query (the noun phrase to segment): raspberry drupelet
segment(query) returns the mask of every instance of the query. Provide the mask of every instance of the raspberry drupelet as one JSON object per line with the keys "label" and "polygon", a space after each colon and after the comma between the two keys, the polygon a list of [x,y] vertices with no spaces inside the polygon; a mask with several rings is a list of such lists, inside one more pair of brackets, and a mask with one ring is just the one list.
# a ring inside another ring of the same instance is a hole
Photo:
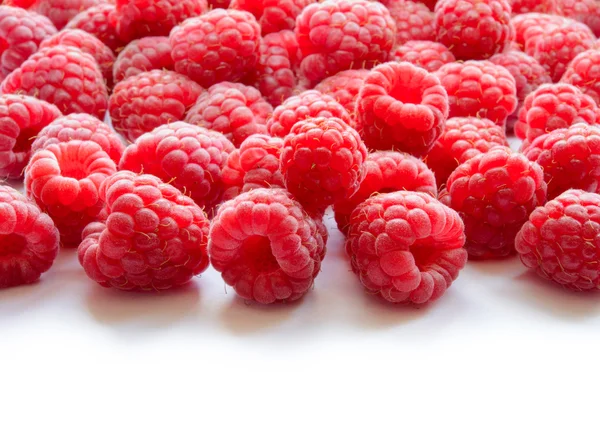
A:
{"label": "raspberry drupelet", "polygon": [[393,59],[399,62],[406,61],[423,68],[430,72],[434,72],[445,64],[455,62],[456,60],[453,54],[447,47],[440,43],[432,41],[409,41],[404,44],[397,47],[393,52]]}
{"label": "raspberry drupelet", "polygon": [[118,37],[116,30],[116,7],[112,4],[101,4],[92,7],[79,13],[72,19],[68,22],[65,28],[70,29],[80,29],[93,35],[100,39],[106,45],[116,54],[120,48],[126,44]]}
{"label": "raspberry drupelet", "polygon": [[174,70],[174,64],[171,57],[171,49],[168,37],[156,36],[158,37],[146,37],[132,41],[120,52],[111,70],[116,83],[140,73],[157,69]]}
{"label": "raspberry drupelet", "polygon": [[349,232],[346,244],[346,250],[351,259],[352,268],[367,291],[381,296],[384,300],[395,303],[422,304],[434,301],[443,295],[457,277],[467,260],[467,253],[463,247],[465,243],[464,226],[458,214],[426,193],[400,191],[373,196],[358,206],[351,215]]}
{"label": "raspberry drupelet", "polygon": [[31,5],[29,5],[28,10],[36,12],[49,18],[60,31],[68,22],[80,12],[94,6],[109,2],[109,0],[34,0]]}
{"label": "raspberry drupelet", "polygon": [[87,275],[102,286],[131,291],[160,291],[184,285],[207,268],[209,261],[207,252],[209,221],[200,208],[188,197],[172,186],[151,175],[139,175],[126,171],[119,171],[105,181],[100,188],[100,199],[105,202],[107,218],[105,223],[93,223],[87,226],[83,234],[83,240],[78,249],[78,258]]}
{"label": "raspberry drupelet", "polygon": [[230,4],[230,9],[244,10],[253,14],[258,22],[264,35],[284,30],[294,30],[296,18],[307,5],[317,0],[232,0]]}
{"label": "raspberry drupelet", "polygon": [[600,37],[600,3],[595,0],[556,0],[558,4],[559,13],[565,16],[581,22],[587,25],[594,33],[598,37]]}
{"label": "raspberry drupelet", "polygon": [[525,13],[513,17],[511,22],[515,30],[515,44],[521,51],[525,51],[527,45],[534,46],[540,36],[558,27],[568,24],[568,20],[561,16],[554,15],[543,13]]}
{"label": "raspberry drupelet", "polygon": [[600,49],[590,49],[579,54],[571,61],[561,79],[561,82],[573,85],[579,88],[583,93],[588,95],[594,99],[596,103],[600,106]]}
{"label": "raspberry drupelet", "polygon": [[435,15],[426,5],[420,2],[406,0],[404,1],[398,1],[390,2],[388,9],[397,27],[396,38],[396,44],[400,45],[413,40],[422,40],[433,41],[436,39],[435,20]]}
{"label": "raspberry drupelet", "polygon": [[345,107],[352,118],[355,113],[355,107],[359,92],[363,85],[364,81],[369,73],[367,69],[354,69],[340,72],[325,79],[315,86],[315,90],[319,91],[332,97],[340,104]]}

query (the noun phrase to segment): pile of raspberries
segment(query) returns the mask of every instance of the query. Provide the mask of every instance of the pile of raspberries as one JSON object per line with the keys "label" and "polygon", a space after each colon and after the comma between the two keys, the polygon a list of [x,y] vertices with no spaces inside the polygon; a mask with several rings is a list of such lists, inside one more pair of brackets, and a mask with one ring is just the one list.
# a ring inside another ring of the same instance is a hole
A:
{"label": "pile of raspberries", "polygon": [[88,278],[105,287],[131,291],[159,291],[183,286],[212,265],[241,298],[265,304],[298,300],[312,290],[323,263],[329,232],[323,219],[335,217],[352,269],[365,290],[389,302],[422,305],[438,299],[451,286],[468,259],[487,260],[519,255],[524,265],[545,278],[576,291],[600,289],[600,39],[600,3],[596,0],[380,0],[5,0],[0,7],[0,177],[8,182],[0,184],[0,288],[32,283],[50,269],[61,248],[74,248]]}

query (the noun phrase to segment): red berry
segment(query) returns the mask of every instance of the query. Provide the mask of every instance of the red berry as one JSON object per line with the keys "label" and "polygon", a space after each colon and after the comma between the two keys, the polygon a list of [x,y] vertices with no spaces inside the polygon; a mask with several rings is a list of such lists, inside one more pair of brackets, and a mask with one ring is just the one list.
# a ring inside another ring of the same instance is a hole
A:
{"label": "red berry", "polygon": [[315,89],[334,98],[340,104],[345,107],[351,117],[355,117],[355,107],[359,92],[363,85],[364,81],[369,73],[369,71],[365,69],[350,70],[342,71],[325,79],[315,86]]}
{"label": "red berry", "polygon": [[447,47],[440,43],[432,41],[409,41],[394,50],[393,55],[394,60],[400,62],[406,61],[423,68],[430,72],[434,72],[445,64],[457,61],[454,56]]}
{"label": "red berry", "polygon": [[585,24],[593,31],[596,36],[600,37],[600,3],[596,0],[556,0],[558,4],[559,12],[563,15],[581,22]]}
{"label": "red berry", "polygon": [[526,46],[527,44],[534,45],[537,41],[538,37],[552,30],[553,29],[563,25],[567,22],[564,17],[542,13],[525,13],[513,17],[511,22],[515,30],[515,42],[521,51],[525,51]]}
{"label": "red berry", "polygon": [[510,0],[513,15],[519,14],[532,13],[540,13],[553,14],[558,12],[557,0]]}
{"label": "red berry", "polygon": [[168,37],[147,37],[135,40],[128,44],[119,54],[112,69],[115,82],[119,82],[129,77],[144,72],[157,69],[168,70],[173,70],[174,66],[171,56],[171,49]]}
{"label": "red berry", "polygon": [[100,4],[100,5],[92,7],[79,13],[72,19],[68,23],[65,28],[72,29],[80,29],[95,36],[116,53],[125,43],[118,38],[116,31],[116,7],[112,4]]}
{"label": "red berry", "polygon": [[422,40],[433,41],[437,38],[434,23],[435,15],[425,4],[406,0],[407,1],[400,1],[390,2],[388,9],[397,27],[396,40],[396,44],[400,45],[413,40]]}
{"label": "red berry", "polygon": [[57,29],[61,29],[74,17],[80,12],[91,7],[103,4],[110,2],[110,0],[34,0],[28,8],[31,11],[36,12],[49,18],[56,27]]}
{"label": "red berry", "polygon": [[596,104],[600,105],[600,50],[596,49],[590,49],[579,54],[570,62],[564,74],[561,79],[562,83],[572,84],[580,89],[583,93],[588,95],[594,99]]}
{"label": "red berry", "polygon": [[230,9],[244,10],[253,14],[257,20],[261,27],[263,35],[283,30],[287,30],[294,29],[296,18],[302,10],[307,5],[317,0],[231,0]]}

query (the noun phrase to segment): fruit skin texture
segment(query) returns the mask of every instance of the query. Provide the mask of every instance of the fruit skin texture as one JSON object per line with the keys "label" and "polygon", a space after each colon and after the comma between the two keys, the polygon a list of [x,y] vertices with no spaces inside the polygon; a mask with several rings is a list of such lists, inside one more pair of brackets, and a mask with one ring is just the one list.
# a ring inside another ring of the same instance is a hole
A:
{"label": "fruit skin texture", "polygon": [[109,2],[109,0],[34,0],[28,8],[31,11],[36,12],[47,17],[60,31],[70,20],[80,12],[94,6]]}
{"label": "fruit skin texture", "polygon": [[579,54],[571,61],[562,77],[560,82],[574,85],[580,89],[583,93],[588,95],[594,99],[596,104],[600,105],[600,49],[590,49]]}
{"label": "fruit skin texture", "polygon": [[354,118],[356,101],[360,90],[369,71],[365,69],[354,69],[340,72],[325,79],[315,86],[315,89],[334,98],[340,104],[346,108],[350,116]]}
{"label": "fruit skin texture", "polygon": [[[543,13],[528,13],[514,16],[511,22],[515,29],[515,39],[513,45],[522,51],[528,51],[533,55],[533,49],[539,38],[543,35],[548,33],[554,29],[561,26],[567,25],[573,22],[573,21],[560,16]],[[527,45],[530,50],[526,50]]]}
{"label": "fruit skin texture", "polygon": [[117,53],[120,48],[124,46],[124,42],[120,40],[116,32],[116,7],[112,4],[100,4],[100,5],[92,7],[79,13],[72,19],[68,23],[64,28],[71,29],[80,29],[97,37],[114,52]]}
{"label": "fruit skin texture", "polygon": [[365,0],[328,0],[308,5],[297,18],[295,30],[302,56],[301,73],[313,85],[327,77],[347,69],[369,69],[380,63],[388,61],[395,43],[396,33],[396,26],[387,8],[378,3]]}
{"label": "fruit skin texture", "polygon": [[437,41],[447,46],[458,60],[479,60],[486,59],[497,53],[504,51],[515,37],[515,32],[511,22],[511,7],[508,0],[441,0],[436,4],[435,13],[435,23],[437,31]]}
{"label": "fruit skin texture", "polygon": [[579,123],[563,129],[558,129],[550,133],[539,136],[523,150],[523,154],[530,160],[539,164],[544,169],[544,178],[548,186],[548,198],[552,199],[570,188],[579,189],[600,194],[600,127]]}
{"label": "fruit skin texture", "polygon": [[176,71],[189,77],[207,89],[215,83],[226,81],[235,82],[240,80],[254,69],[259,60],[260,36],[260,27],[252,14],[244,11],[216,9],[198,17],[187,20],[173,29],[169,35],[169,39],[172,50],[171,55],[174,62]]}
{"label": "fruit skin texture", "polygon": [[435,41],[436,37],[435,22],[435,15],[428,7],[420,2],[407,1],[395,1],[388,5],[388,9],[397,26],[396,44],[401,45],[412,40],[420,40]]}
{"label": "fruit skin texture", "polygon": [[170,184],[192,199],[202,208],[210,210],[220,202],[223,192],[223,186],[221,173],[228,156],[235,148],[225,137],[217,133],[211,133],[206,129],[183,122],[176,122],[160,126],[152,131],[141,136],[132,144],[127,147],[119,165],[119,170],[128,170],[138,174],[142,173],[155,175],[165,183]]}
{"label": "fruit skin texture", "polygon": [[119,171],[105,181],[100,188],[100,199],[106,202],[106,223],[93,223],[87,226],[83,234],[83,240],[78,249],[78,258],[87,275],[102,286],[131,291],[160,291],[184,285],[207,268],[209,262],[207,250],[209,222],[202,210],[188,197],[172,186],[151,175],[139,175],[126,171]]}
{"label": "fruit skin texture", "polygon": [[558,7],[557,0],[510,0],[512,11],[513,14],[536,13],[543,13],[552,14],[558,12]]}
{"label": "fruit skin texture", "polygon": [[369,154],[365,162],[365,176],[357,192],[347,199],[338,202],[334,205],[335,217],[339,230],[347,235],[350,225],[350,215],[360,204],[375,194],[389,193],[395,191],[407,191],[427,193],[433,197],[437,197],[437,188],[434,174],[423,162],[415,157],[395,151],[378,151]]}
{"label": "fruit skin texture", "polygon": [[587,25],[594,32],[595,36],[600,37],[600,4],[595,0],[557,0],[560,13],[565,16],[581,22]]}
{"label": "fruit skin texture", "polygon": [[382,150],[390,149],[399,150],[418,156],[426,154],[443,130],[448,113],[448,97],[444,88],[437,77],[420,68],[409,63],[388,62],[374,68],[366,78],[357,100],[356,111],[356,127],[368,148]]}
{"label": "fruit skin texture", "polygon": [[322,214],[327,207],[354,194],[358,190],[359,186],[365,175],[364,165],[367,155],[367,150],[358,133],[350,126],[338,118],[319,117],[298,122],[292,128],[291,132],[285,137],[280,166],[288,191],[297,199],[310,214]]}
{"label": "fruit skin texture", "polygon": [[465,224],[466,246],[470,258],[479,259],[486,259],[506,257],[514,253],[514,240],[517,233],[535,208],[546,203],[546,185],[541,167],[536,163],[532,163],[522,154],[511,152],[508,148],[496,147],[486,153],[478,155],[462,164],[449,176],[447,183],[448,201],[450,206],[459,213]]}
{"label": "fruit skin texture", "polygon": [[374,196],[360,204],[351,215],[349,234],[346,243],[346,250],[351,259],[352,269],[359,277],[367,292],[377,294],[387,301],[395,303],[422,304],[434,301],[444,294],[467,261],[467,253],[463,247],[465,243],[464,226],[458,214],[426,193],[400,191]]}
{"label": "fruit skin texture", "polygon": [[0,96],[0,178],[18,179],[22,177],[23,171],[31,156],[31,143],[38,134],[40,130],[62,115],[56,106],[29,96],[6,94]]}
{"label": "fruit skin texture", "polygon": [[195,102],[204,89],[185,76],[172,71],[153,70],[148,72],[142,72],[116,84],[109,101],[109,110],[114,129],[130,141],[131,141],[163,124],[175,121],[182,120],[188,110]]}
{"label": "fruit skin texture", "polygon": [[434,72],[440,68],[445,64],[457,61],[450,50],[442,44],[434,41],[409,41],[404,44],[397,47],[393,52],[393,56],[394,60],[399,62],[406,61],[423,68],[430,72]]}
{"label": "fruit skin texture", "polygon": [[296,18],[302,10],[307,5],[317,0],[231,0],[230,9],[244,10],[253,14],[257,20],[262,30],[262,34],[265,35],[283,30],[294,30]]}
{"label": "fruit skin texture", "polygon": [[33,283],[39,279],[41,274],[49,270],[58,254],[59,246],[59,234],[51,218],[45,214],[31,201],[14,189],[6,185],[0,185],[0,288],[4,288]]}
{"label": "fruit skin texture", "polygon": [[600,267],[598,263],[600,254],[600,195],[579,190],[571,189],[533,211],[528,220],[523,226],[516,237],[515,246],[521,260],[525,266],[536,271],[541,277],[555,282],[566,288],[577,291],[592,291],[600,288]]}
{"label": "fruit skin texture", "polygon": [[168,38],[159,36],[157,37],[146,37],[132,41],[121,51],[115,61],[114,65],[111,69],[115,82],[119,82],[129,77],[144,72],[156,69],[173,70],[174,66],[170,53],[171,49]]}
{"label": "fruit skin texture", "polygon": [[313,285],[314,279],[319,272],[325,251],[325,243],[322,235],[314,220],[306,214],[298,202],[294,201],[289,193],[282,189],[268,189],[260,188],[242,194],[221,206],[210,227],[209,253],[213,267],[222,274],[223,280],[234,288],[237,294],[243,298],[265,304],[294,301],[305,295]]}

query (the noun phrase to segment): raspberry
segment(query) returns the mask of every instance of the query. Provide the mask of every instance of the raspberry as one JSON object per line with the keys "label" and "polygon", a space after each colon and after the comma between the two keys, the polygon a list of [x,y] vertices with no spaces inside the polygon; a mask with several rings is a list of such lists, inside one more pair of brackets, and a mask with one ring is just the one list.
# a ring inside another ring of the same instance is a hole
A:
{"label": "raspberry", "polygon": [[237,294],[246,299],[265,304],[297,300],[307,293],[320,270],[322,258],[325,251],[325,243],[315,221],[305,213],[300,205],[284,189],[257,189],[242,194],[221,206],[210,228],[209,252],[213,267],[222,273],[223,280],[234,288]]}
{"label": "raspberry", "polygon": [[544,204],[546,200],[546,185],[541,167],[536,163],[532,163],[522,154],[511,152],[508,148],[497,147],[485,153],[480,154],[460,165],[450,176],[447,181],[448,201],[451,207],[459,213],[465,224],[466,248],[471,258],[483,259],[504,257],[513,253],[515,236],[530,214],[536,207]]}
{"label": "raspberry", "polygon": [[43,273],[49,270],[58,254],[59,246],[59,234],[51,218],[46,214],[42,213],[36,205],[14,189],[5,185],[0,185],[0,275],[0,288],[4,288],[33,283],[38,280]]}
{"label": "raspberry", "polygon": [[254,69],[259,60],[260,28],[254,17],[248,12],[233,10],[216,9],[197,18],[190,19],[173,29],[169,37],[170,44],[172,49],[171,55],[174,61],[176,71],[186,75],[205,87],[209,87],[218,82],[226,81],[237,82]]}
{"label": "raspberry", "polygon": [[81,241],[81,235],[83,230],[89,222],[95,221],[103,206],[103,202],[99,197],[98,191],[102,182],[116,171],[116,165],[97,143],[76,140],[49,145],[46,149],[36,152],[32,157],[25,171],[25,186],[28,196],[36,201],[40,208],[53,219],[61,235],[61,243],[66,246],[77,246]]}
{"label": "raspberry", "polygon": [[486,118],[493,121],[496,125],[504,126],[508,116],[515,111],[518,103],[515,79],[508,70],[489,61],[469,61],[462,63],[450,63],[443,66],[435,73],[448,93],[449,107],[449,117],[467,117],[474,116],[480,118]]}
{"label": "raspberry", "polygon": [[415,157],[395,151],[378,151],[369,154],[365,162],[365,177],[356,193],[347,199],[338,202],[334,205],[335,217],[338,227],[343,234],[348,234],[351,213],[363,202],[373,195],[398,191],[409,191],[429,193],[432,197],[437,197],[437,188],[434,174],[423,162]]}
{"label": "raspberry", "polygon": [[435,10],[435,23],[437,31],[437,40],[448,47],[458,60],[475,60],[486,59],[497,53],[502,52],[506,49],[514,38],[515,32],[511,22],[511,7],[508,0],[440,0],[437,4]]}
{"label": "raspberry", "polygon": [[476,156],[487,151],[496,146],[509,146],[503,129],[487,119],[480,119],[473,117],[456,117],[447,120],[445,129],[441,136],[437,139],[426,157],[425,162],[434,172],[438,186],[443,186],[450,175],[459,165]]}
{"label": "raspberry", "polygon": [[600,195],[572,189],[566,192],[531,213],[529,221],[524,224],[517,236],[515,243],[516,248],[524,265],[536,271],[536,273],[567,288],[578,291],[588,291],[600,289],[600,275],[598,266],[600,233]]}
{"label": "raspberry", "polygon": [[283,144],[283,139],[260,134],[250,136],[243,141],[239,149],[230,153],[222,173],[222,177],[225,187],[224,199],[231,199],[243,192],[247,192],[254,189],[263,188],[284,188],[283,177],[279,169],[280,163],[280,155]]}
{"label": "raspberry", "polygon": [[83,240],[78,249],[79,261],[90,278],[102,286],[132,291],[159,291],[184,285],[208,267],[207,247],[209,222],[202,210],[188,197],[172,186],[151,175],[139,175],[126,171],[119,171],[104,181],[100,190],[100,199],[106,202],[107,223],[92,223],[84,231]]}
{"label": "raspberry", "polygon": [[298,122],[308,118],[323,117],[334,117],[339,118],[349,125],[352,125],[352,119],[346,109],[332,97],[315,90],[309,90],[301,93],[288,99],[281,105],[275,108],[272,116],[267,123],[267,129],[272,136],[283,137],[291,131],[292,126]]}
{"label": "raspberry", "polygon": [[94,6],[110,2],[107,0],[34,0],[28,8],[31,11],[36,12],[49,18],[57,29],[61,29],[74,17],[80,12]]}
{"label": "raspberry", "polygon": [[394,50],[393,55],[394,60],[400,62],[406,61],[423,68],[430,72],[434,72],[440,68],[445,64],[455,62],[456,60],[453,54],[443,44],[432,41],[409,41]]}
{"label": "raspberry", "polygon": [[42,40],[56,33],[56,29],[52,23],[45,17],[22,9],[8,6],[0,6],[0,82],[10,73],[17,68],[30,56],[38,50],[38,47]]}
{"label": "raspberry", "polygon": [[153,70],[148,72],[143,72],[117,83],[110,98],[108,107],[114,128],[129,140],[133,141],[141,135],[163,124],[183,119],[187,111],[195,102],[203,90],[200,86],[185,76],[172,71]]}
{"label": "raspberry", "polygon": [[5,178],[17,179],[21,177],[24,169],[31,155],[31,144],[41,130],[61,115],[60,111],[53,105],[33,97],[12,95],[0,95],[0,177]]}
{"label": "raspberry", "polygon": [[116,7],[112,4],[100,4],[100,5],[92,7],[79,13],[72,19],[68,23],[65,28],[70,29],[80,29],[97,37],[115,53],[125,44],[118,37],[116,30]]}
{"label": "raspberry", "polygon": [[346,243],[346,250],[351,259],[352,269],[359,276],[360,281],[369,293],[378,294],[388,302],[422,304],[439,299],[457,277],[459,272],[466,264],[467,254],[463,247],[465,242],[464,226],[458,214],[426,193],[400,191],[375,196],[370,198],[355,209],[351,216],[349,233]]}
{"label": "raspberry", "polygon": [[245,138],[253,134],[267,134],[266,120],[273,111],[272,107],[261,95],[259,91],[254,88],[238,83],[223,82],[214,85],[200,95],[195,105],[190,109],[185,118],[186,122],[219,132],[225,135],[234,145],[239,146]]}
{"label": "raspberry", "polygon": [[244,10],[253,14],[261,27],[263,35],[280,31],[294,29],[296,18],[307,5],[317,0],[231,0],[230,9]]}
{"label": "raspberry", "polygon": [[0,93],[15,93],[34,96],[55,105],[64,113],[87,113],[103,119],[107,108],[108,97],[107,89],[101,72],[94,58],[78,49],[73,47],[59,45],[42,49],[27,59],[21,66],[6,77],[0,86]]}
{"label": "raspberry", "polygon": [[117,33],[123,41],[128,42],[138,38],[149,36],[168,36],[172,28],[183,22],[188,18],[200,15],[205,12],[208,8],[206,0],[116,0],[116,17],[117,23],[116,27]]}
{"label": "raspberry", "polygon": [[396,38],[396,44],[400,45],[413,40],[420,40],[433,41],[437,38],[434,24],[435,14],[424,4],[407,0],[405,1],[392,2],[388,7],[389,12],[397,27]]}
{"label": "raspberry", "polygon": [[561,82],[573,85],[579,88],[583,93],[588,95],[594,99],[596,104],[600,105],[600,50],[590,49],[579,54],[571,61],[561,79]]}
{"label": "raspberry", "polygon": [[561,15],[563,15],[581,22],[585,24],[593,31],[596,36],[600,37],[600,3],[596,0],[557,0]]}
{"label": "raspberry", "polygon": [[223,136],[216,134],[209,135],[208,130],[182,122],[175,122],[170,124],[159,126],[152,131],[141,136],[132,144],[127,147],[119,165],[119,170],[127,170],[137,173],[143,173],[155,175],[164,182],[172,185],[191,198],[200,206],[210,210],[220,202],[223,192],[223,186],[221,173],[229,154],[234,150],[234,146]]}
{"label": "raspberry", "polygon": [[514,14],[537,13],[542,13],[553,14],[558,11],[557,0],[510,0],[513,15]]}
{"label": "raspberry", "polygon": [[566,128],[576,123],[585,123],[592,124],[600,122],[600,109],[591,97],[583,93],[577,88],[568,84],[561,83],[557,84],[544,84],[527,96],[519,113],[519,119],[515,125],[515,133],[520,139],[524,140],[523,149],[537,137],[557,129]]}
{"label": "raspberry", "polygon": [[364,164],[367,154],[367,150],[358,133],[342,120],[337,118],[319,117],[298,122],[292,127],[291,131],[284,139],[284,146],[281,156],[281,170],[287,188],[310,214],[322,213],[328,206],[351,196],[357,191],[365,175]]}
{"label": "raspberry", "polygon": [[515,42],[521,51],[525,51],[525,47],[528,43],[533,46],[537,41],[537,38],[541,35],[550,31],[555,28],[566,24],[565,18],[560,16],[551,15],[543,13],[525,13],[512,18],[512,24],[515,30]]}
{"label": "raspberry", "polygon": [[170,70],[174,70],[174,64],[170,54],[171,48],[167,37],[147,37],[135,40],[128,44],[119,54],[112,69],[113,75],[115,82],[119,82],[131,76],[144,72],[157,69]]}
{"label": "raspberry", "polygon": [[448,97],[438,78],[424,70],[409,63],[388,62],[374,68],[366,78],[357,100],[356,111],[356,127],[368,147],[372,149],[396,149],[416,155],[422,155],[426,153],[443,130],[448,113]]}
{"label": "raspberry", "polygon": [[316,83],[341,71],[356,68],[371,68],[379,63],[388,61],[396,40],[396,26],[388,10],[381,4],[364,0],[325,0],[324,2],[308,5],[297,18],[295,30],[302,56],[301,71],[304,77],[312,84]]}
{"label": "raspberry", "polygon": [[350,70],[342,71],[333,76],[328,77],[315,86],[315,90],[319,91],[332,97],[347,110],[350,116],[354,118],[356,100],[357,100],[359,92],[363,85],[364,81],[369,73],[367,69]]}
{"label": "raspberry", "polygon": [[231,0],[208,0],[208,6],[210,10],[220,8],[226,9],[229,7]]}

